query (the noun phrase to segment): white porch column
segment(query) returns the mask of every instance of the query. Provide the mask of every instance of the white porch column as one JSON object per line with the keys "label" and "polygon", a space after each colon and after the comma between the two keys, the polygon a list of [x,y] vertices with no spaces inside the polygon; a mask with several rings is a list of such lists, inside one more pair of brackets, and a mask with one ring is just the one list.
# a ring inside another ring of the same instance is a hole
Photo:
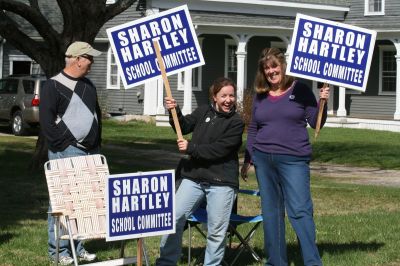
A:
{"label": "white porch column", "polygon": [[343,87],[339,87],[339,103],[337,111],[337,116],[339,117],[343,117],[347,116],[347,112],[345,107],[345,103],[346,97],[345,88]]}
{"label": "white porch column", "polygon": [[237,101],[242,103],[244,95],[245,73],[245,61],[247,53],[245,52],[237,52],[237,83]]}
{"label": "white porch column", "polygon": [[394,38],[390,39],[393,43],[396,49],[396,56],[395,54],[396,62],[396,92],[395,107],[394,120],[400,120],[400,38]]}
{"label": "white porch column", "polygon": [[248,41],[251,36],[249,35],[244,34],[240,34],[235,36],[235,40],[237,41],[237,49],[236,53],[237,61],[237,82],[236,80],[237,86],[237,102],[240,103],[243,101],[244,95],[244,89],[246,81],[245,73],[246,69],[245,63],[247,54],[246,50],[246,46]]}
{"label": "white porch column", "polygon": [[395,107],[394,120],[400,120],[400,53],[399,49],[400,50],[398,45],[396,45],[397,53],[395,57],[396,57],[396,103]]}
{"label": "white porch column", "polygon": [[[159,78],[145,83],[144,92],[144,103],[143,101],[144,106],[143,115],[155,115],[159,114],[164,115],[165,113],[165,109],[163,104],[164,98],[164,90],[163,81],[161,77]],[[151,8],[145,10],[145,16],[153,15],[159,13],[159,8]]]}
{"label": "white porch column", "polygon": [[182,112],[184,115],[188,114],[192,112],[192,69],[186,69],[184,72],[184,101],[183,105]]}
{"label": "white porch column", "polygon": [[282,39],[286,46],[286,50],[285,55],[286,62],[288,62],[289,58],[289,52],[291,48],[290,46],[291,44],[291,37],[289,36],[277,36],[281,39]]}
{"label": "white porch column", "polygon": [[1,36],[0,39],[0,78],[2,78],[3,68],[3,47],[5,42],[5,38],[4,40]]}
{"label": "white porch column", "polygon": [[157,110],[158,102],[157,103],[158,97],[158,84],[157,80],[153,80],[146,82],[144,86],[144,92],[143,109],[144,107],[143,114],[146,115],[155,115],[157,114]]}
{"label": "white porch column", "polygon": [[158,78],[160,79],[157,79],[157,114],[165,115],[165,110],[163,102],[164,102],[164,84],[162,78]]}

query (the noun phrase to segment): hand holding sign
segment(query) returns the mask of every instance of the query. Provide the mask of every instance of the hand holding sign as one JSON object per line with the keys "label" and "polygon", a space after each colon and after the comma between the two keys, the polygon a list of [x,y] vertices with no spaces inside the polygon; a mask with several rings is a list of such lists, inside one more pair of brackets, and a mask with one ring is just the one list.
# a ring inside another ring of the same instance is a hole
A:
{"label": "hand holding sign", "polygon": [[315,130],[315,136],[314,134],[315,140],[318,136],[320,131],[322,118],[324,108],[329,97],[329,93],[330,89],[328,84],[326,82],[323,87],[320,90],[319,95],[320,99],[319,106],[319,111],[317,119],[317,124]]}
{"label": "hand holding sign", "polygon": [[[286,73],[290,75],[334,85],[340,86],[364,92],[366,88],[376,36],[376,32],[371,30],[309,16],[301,14],[297,14]],[[322,111],[326,100],[322,100],[320,106]],[[320,122],[316,129],[316,137],[320,128]]]}

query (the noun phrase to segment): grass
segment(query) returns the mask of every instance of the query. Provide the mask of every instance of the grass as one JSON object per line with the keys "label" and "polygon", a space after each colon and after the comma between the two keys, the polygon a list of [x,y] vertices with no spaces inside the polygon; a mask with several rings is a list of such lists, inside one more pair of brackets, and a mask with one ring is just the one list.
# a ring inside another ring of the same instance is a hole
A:
{"label": "grass", "polygon": [[[400,169],[400,133],[384,131],[363,130],[357,129],[331,128],[323,128],[316,142],[312,137],[313,149],[313,160],[321,162],[326,162],[347,165],[373,167],[377,167],[383,169]],[[310,136],[313,136],[313,132],[310,132]]]}
{"label": "grass", "polygon": [[[400,188],[396,188],[338,183],[331,179],[321,176],[313,176],[311,185],[313,195],[318,245],[324,265],[344,266],[353,265],[383,265],[387,266],[400,265],[400,233]],[[30,173],[28,167],[35,144],[35,140],[31,138],[0,136],[0,163],[2,170],[0,177],[0,266],[48,265],[47,252],[47,225],[46,216],[48,201],[47,190],[43,173]],[[118,123],[106,120],[103,133],[104,143],[103,153],[107,156],[111,173],[118,173],[165,169],[162,164],[172,157],[167,151],[175,151],[175,136],[170,128],[162,128],[140,122]],[[399,169],[400,164],[399,133],[394,133],[363,130],[323,128],[317,141],[313,143],[315,161],[364,166],[372,166],[387,169]],[[100,258],[116,257],[118,253],[118,244],[92,241],[86,244],[87,249],[96,252]],[[290,265],[302,265],[301,256],[294,232],[287,222],[287,240]],[[259,212],[259,201],[253,197],[240,197],[239,202],[239,212],[245,214],[254,214]],[[150,237],[145,240],[152,265],[158,254],[159,237]],[[165,155],[165,160],[156,165],[150,157],[143,157],[143,150],[156,149],[158,153]],[[197,232],[193,237],[194,256],[199,257],[203,251],[204,241]],[[262,230],[258,230],[251,243],[263,258]],[[249,253],[244,252],[236,265],[257,265]],[[251,174],[249,182],[240,184],[242,188],[257,188],[255,176]],[[188,238],[186,231],[183,243],[183,254],[187,254]],[[241,225],[240,230],[245,231],[249,227]],[[186,265],[185,255],[180,265]],[[132,240],[129,245],[134,245]]]}

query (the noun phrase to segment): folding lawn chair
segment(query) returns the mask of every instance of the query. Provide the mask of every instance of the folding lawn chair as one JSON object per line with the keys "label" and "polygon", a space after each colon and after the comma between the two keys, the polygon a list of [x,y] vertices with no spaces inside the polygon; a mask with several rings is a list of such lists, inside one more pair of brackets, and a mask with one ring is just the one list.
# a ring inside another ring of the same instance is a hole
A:
{"label": "folding lawn chair", "polygon": [[[246,216],[237,214],[233,212],[230,217],[230,220],[228,229],[227,234],[229,237],[229,247],[235,251],[232,252],[232,256],[227,258],[227,261],[223,261],[223,265],[234,265],[244,250],[248,250],[252,255],[256,261],[261,262],[261,258],[254,250],[250,245],[250,241],[254,235],[257,229],[262,223],[263,219],[261,214],[253,216]],[[203,208],[198,208],[188,219],[189,244],[188,253],[188,265],[192,264],[191,263],[191,245],[192,231],[191,227],[194,227],[206,240],[207,236],[206,233],[202,231],[199,225],[207,223],[207,211]],[[237,229],[236,227],[244,224],[252,224],[251,228],[244,237]],[[249,195],[260,196],[259,191],[247,190],[239,190],[239,194],[245,194]],[[237,247],[233,248],[232,245],[232,237],[237,237],[241,243]]]}
{"label": "folding lawn chair", "polygon": [[[49,194],[52,213],[55,217],[56,257],[55,263],[58,264],[59,254],[59,243],[60,239],[69,239],[73,254],[74,264],[78,266],[78,261],[73,240],[105,239],[106,235],[106,222],[105,189],[106,179],[109,173],[108,167],[106,159],[103,155],[89,155],[87,156],[82,156],[51,160],[44,165]],[[134,257],[124,257],[124,243],[122,242],[120,254],[121,258],[102,262],[91,263],[97,265],[125,265],[140,262],[140,258]],[[143,252],[146,265],[149,265],[147,255],[145,251],[144,242],[141,252]]]}

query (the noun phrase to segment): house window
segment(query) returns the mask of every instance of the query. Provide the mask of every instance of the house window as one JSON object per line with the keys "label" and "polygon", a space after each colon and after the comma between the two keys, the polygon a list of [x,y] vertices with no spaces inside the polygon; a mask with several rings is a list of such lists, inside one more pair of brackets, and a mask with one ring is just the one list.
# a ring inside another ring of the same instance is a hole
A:
{"label": "house window", "polygon": [[384,15],[385,13],[385,0],[365,0],[365,15]]}
{"label": "house window", "polygon": [[[192,68],[192,91],[201,91],[201,81],[202,67]],[[184,90],[184,86],[185,72],[183,71],[181,72],[179,72],[177,76],[177,86],[178,90],[182,91]]]}
{"label": "house window", "polygon": [[107,69],[107,89],[120,89],[120,79],[118,67],[112,50],[111,47],[108,50]]}
{"label": "house window", "polygon": [[[201,91],[202,87],[202,68],[201,66],[192,69],[192,91]],[[184,89],[184,71],[180,72],[179,72],[177,76],[177,89],[181,91],[185,90]],[[203,38],[202,37],[198,37],[200,48],[202,47]]]}
{"label": "house window", "polygon": [[201,91],[201,83],[202,67],[192,68],[192,87],[193,91]]}
{"label": "house window", "polygon": [[40,66],[29,57],[25,55],[10,55],[9,58],[10,66],[9,73],[10,75],[21,74],[23,75],[38,74],[42,73]]}
{"label": "house window", "polygon": [[237,47],[236,43],[232,40],[228,38],[225,42],[225,76],[230,78],[231,79],[235,82],[237,81],[237,59],[236,55]]}
{"label": "house window", "polygon": [[396,53],[395,48],[390,46],[381,46],[380,49],[380,84],[379,88],[380,94],[384,94],[388,95],[395,94],[396,90],[396,57],[395,59]]}
{"label": "house window", "polygon": [[184,89],[184,80],[185,74],[184,76],[184,71],[180,72],[177,75],[177,87],[178,91],[183,91]]}

